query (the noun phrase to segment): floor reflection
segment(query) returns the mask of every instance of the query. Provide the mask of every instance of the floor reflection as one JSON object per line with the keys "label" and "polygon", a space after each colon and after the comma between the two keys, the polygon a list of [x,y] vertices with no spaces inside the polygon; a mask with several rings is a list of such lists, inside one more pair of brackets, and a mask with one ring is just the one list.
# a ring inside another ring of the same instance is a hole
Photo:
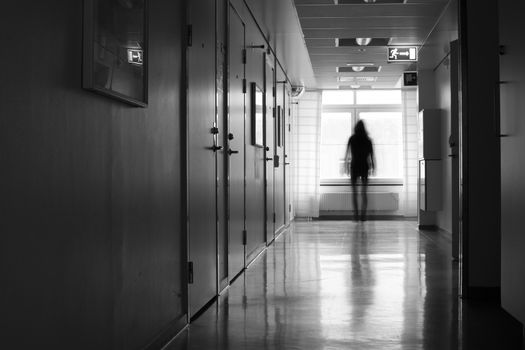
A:
{"label": "floor reflection", "polygon": [[519,349],[520,338],[511,335],[519,334],[519,328],[499,308],[463,302],[457,296],[457,270],[450,257],[450,241],[445,234],[418,231],[414,222],[369,222],[363,223],[326,221],[296,222],[288,233],[282,235],[229,289],[215,304],[172,342],[166,349],[375,349],[387,350],[392,349]]}

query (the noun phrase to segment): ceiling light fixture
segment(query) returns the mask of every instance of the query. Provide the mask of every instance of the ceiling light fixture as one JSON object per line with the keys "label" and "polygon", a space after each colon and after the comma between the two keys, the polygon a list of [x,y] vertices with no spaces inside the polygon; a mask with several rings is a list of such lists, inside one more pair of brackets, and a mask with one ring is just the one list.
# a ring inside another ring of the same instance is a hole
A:
{"label": "ceiling light fixture", "polygon": [[374,3],[377,1],[375,0],[364,0],[365,3]]}
{"label": "ceiling light fixture", "polygon": [[360,46],[365,46],[369,44],[372,40],[372,38],[356,38],[356,43]]}
{"label": "ceiling light fixture", "polygon": [[365,67],[363,66],[352,66],[352,70],[355,72],[361,72],[363,71]]}
{"label": "ceiling light fixture", "polygon": [[360,85],[351,85],[349,86],[353,89],[359,89],[360,87]]}
{"label": "ceiling light fixture", "polygon": [[365,63],[361,63],[362,62],[358,63],[348,63],[345,65],[350,66],[374,66],[374,63],[368,63],[370,62]]}

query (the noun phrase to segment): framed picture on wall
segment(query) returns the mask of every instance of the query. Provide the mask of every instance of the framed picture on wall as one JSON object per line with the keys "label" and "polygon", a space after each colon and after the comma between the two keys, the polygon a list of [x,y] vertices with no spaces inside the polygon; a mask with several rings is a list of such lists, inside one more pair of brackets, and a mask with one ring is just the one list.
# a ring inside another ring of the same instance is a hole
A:
{"label": "framed picture on wall", "polygon": [[281,128],[283,113],[283,108],[279,105],[277,109],[277,118],[276,122],[277,126],[277,146],[280,147],[282,146],[282,126]]}
{"label": "framed picture on wall", "polygon": [[83,88],[114,98],[135,106],[147,107],[148,99],[148,79],[147,62],[148,58],[147,41],[147,0],[84,0],[83,69]]}
{"label": "framed picture on wall", "polygon": [[260,147],[264,147],[263,132],[264,126],[263,111],[264,113],[263,95],[264,97],[263,91],[256,83],[252,82],[251,85],[251,113],[252,135],[252,145]]}

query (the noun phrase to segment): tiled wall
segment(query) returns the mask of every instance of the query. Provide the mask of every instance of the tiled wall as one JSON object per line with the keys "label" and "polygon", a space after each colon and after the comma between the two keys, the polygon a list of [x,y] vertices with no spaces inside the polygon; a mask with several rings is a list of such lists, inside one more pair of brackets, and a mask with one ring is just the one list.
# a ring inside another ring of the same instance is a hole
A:
{"label": "tiled wall", "polygon": [[319,168],[320,164],[319,153],[320,121],[320,116],[321,96],[320,92],[314,91],[307,92],[299,99],[298,106],[298,112],[293,121],[293,125],[292,129],[294,144],[294,162],[293,166],[294,180],[294,203],[295,215],[299,217],[317,217],[319,213]]}
{"label": "tiled wall", "polygon": [[401,208],[404,212],[405,216],[413,217],[417,216],[417,185],[418,177],[417,126],[418,105],[417,100],[417,93],[415,89],[413,90],[404,90],[402,94],[403,102],[403,118],[404,150],[405,168],[404,175],[405,195],[401,197]]}

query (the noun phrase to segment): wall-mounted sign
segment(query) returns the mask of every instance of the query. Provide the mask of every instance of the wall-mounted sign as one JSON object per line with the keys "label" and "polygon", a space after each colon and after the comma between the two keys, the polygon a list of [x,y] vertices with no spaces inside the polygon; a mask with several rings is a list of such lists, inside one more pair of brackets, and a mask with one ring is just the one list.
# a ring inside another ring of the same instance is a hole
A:
{"label": "wall-mounted sign", "polygon": [[138,49],[128,49],[128,63],[132,64],[141,65],[143,64],[143,51]]}
{"label": "wall-mounted sign", "polygon": [[393,47],[388,47],[388,55],[387,62],[417,62],[417,47],[406,47],[397,46]]}
{"label": "wall-mounted sign", "polygon": [[417,86],[418,82],[418,79],[417,72],[404,72],[403,74],[403,78],[404,86]]}

